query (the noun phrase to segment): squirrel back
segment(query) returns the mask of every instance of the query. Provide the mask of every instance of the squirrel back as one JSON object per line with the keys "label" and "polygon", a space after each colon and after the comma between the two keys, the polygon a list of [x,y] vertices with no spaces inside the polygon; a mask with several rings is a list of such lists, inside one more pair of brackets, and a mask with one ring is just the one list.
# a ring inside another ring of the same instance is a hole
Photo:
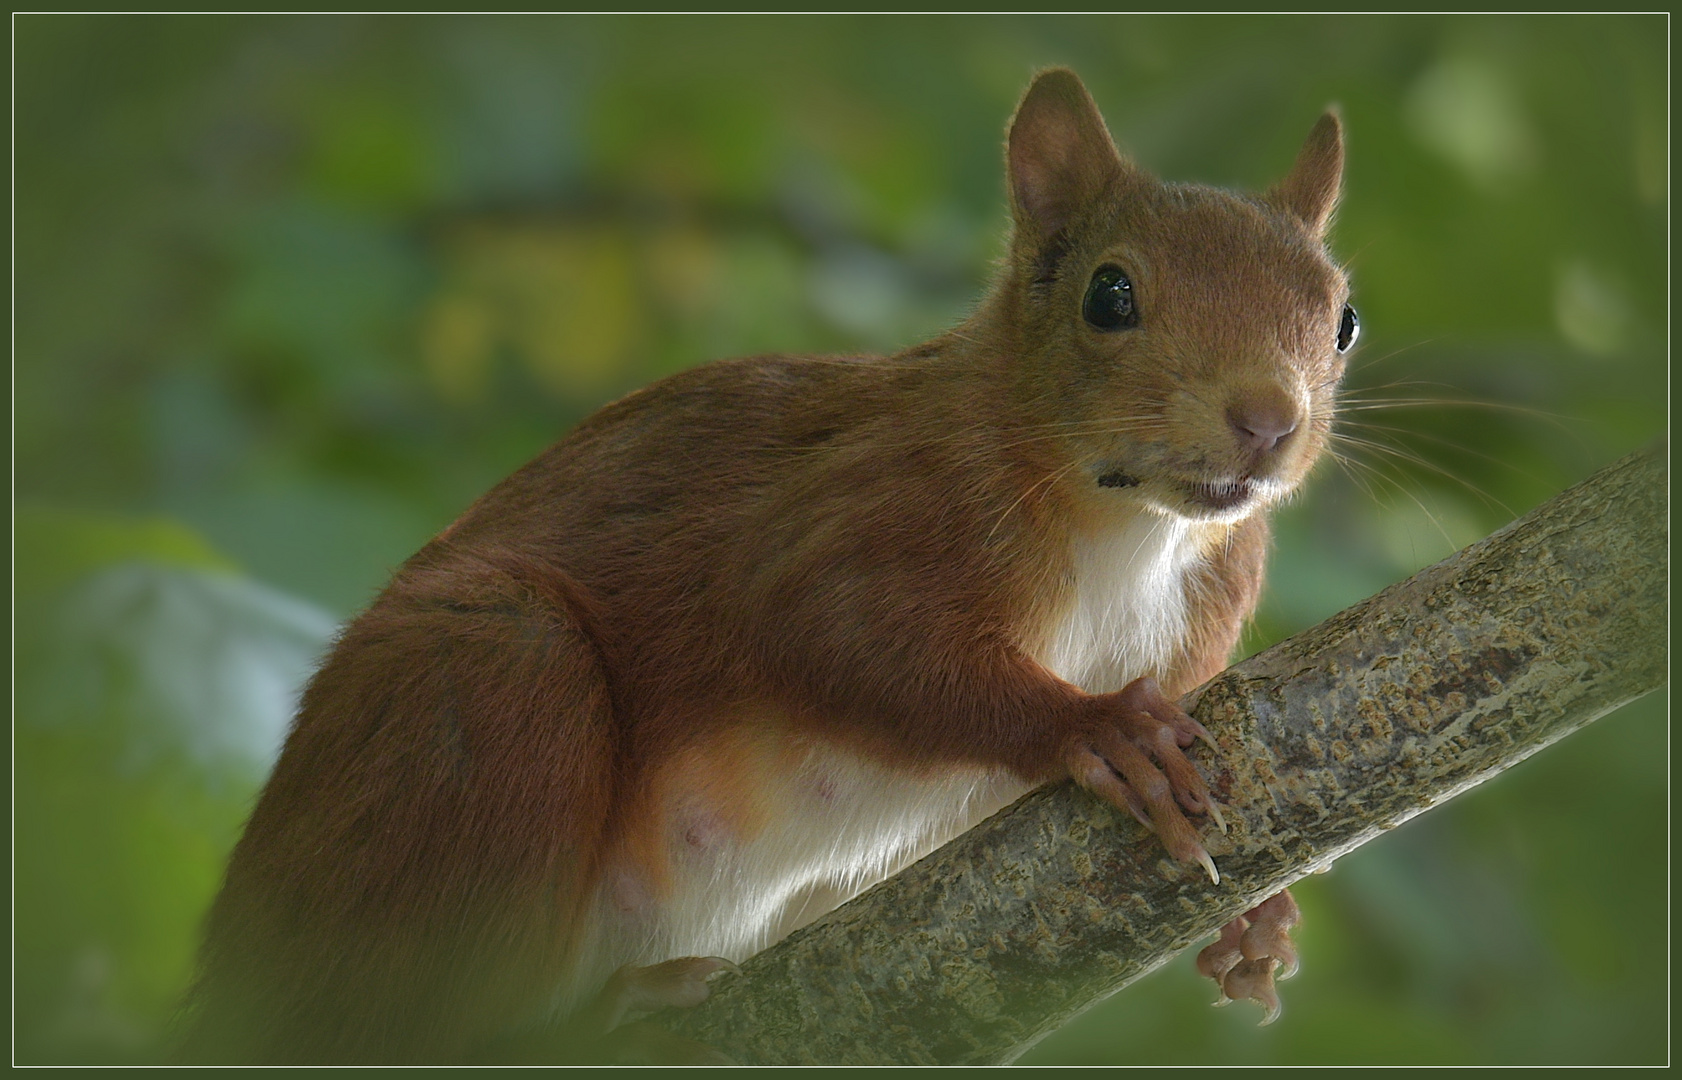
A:
{"label": "squirrel back", "polygon": [[1324,445],[1343,359],[1348,285],[1322,243],[1342,173],[1341,133],[1330,115],[1318,124],[1286,181],[1259,198],[1158,181],[1121,158],[1079,80],[1055,69],[1037,78],[1010,126],[1008,165],[1015,225],[1008,260],[976,313],[950,333],[889,358],[758,358],[714,363],[673,376],[608,406],[486,495],[406,563],[369,609],[349,625],[307,690],[295,725],[236,851],[209,920],[187,1054],[202,1060],[329,1061],[464,1060],[513,1028],[541,1026],[578,1009],[618,966],[693,954],[747,956],[1102,746],[1123,686],[1148,675],[1177,696],[1221,669],[1260,591],[1268,509],[1295,489]]}

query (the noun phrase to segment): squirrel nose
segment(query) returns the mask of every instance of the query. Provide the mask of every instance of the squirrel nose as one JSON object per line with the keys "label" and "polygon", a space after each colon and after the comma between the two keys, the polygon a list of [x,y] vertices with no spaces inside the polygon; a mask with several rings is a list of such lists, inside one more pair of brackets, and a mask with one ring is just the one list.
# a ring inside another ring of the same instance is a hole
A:
{"label": "squirrel nose", "polygon": [[1242,447],[1258,453],[1268,453],[1298,428],[1298,414],[1293,404],[1281,394],[1275,397],[1240,400],[1234,403],[1227,409],[1227,418]]}

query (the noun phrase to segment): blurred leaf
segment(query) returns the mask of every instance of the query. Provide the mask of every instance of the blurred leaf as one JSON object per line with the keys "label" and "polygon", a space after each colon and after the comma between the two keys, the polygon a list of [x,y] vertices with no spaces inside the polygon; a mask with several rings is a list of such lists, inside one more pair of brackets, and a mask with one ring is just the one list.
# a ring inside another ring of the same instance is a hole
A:
{"label": "blurred leaf", "polygon": [[142,521],[35,508],[18,514],[18,554],[33,568],[32,587],[18,598],[21,623],[14,745],[16,996],[20,1062],[144,1061],[159,1054],[166,1025],[186,986],[202,911],[220,880],[222,862],[295,709],[297,694],[332,632],[335,620],[318,609],[241,578],[200,536],[167,518]]}
{"label": "blurred leaf", "polygon": [[26,504],[15,509],[13,530],[14,558],[24,572],[17,578],[20,590],[34,596],[62,589],[70,582],[111,564],[139,558],[161,565],[232,572],[234,565],[193,530],[164,516],[136,519],[110,513],[74,510]]}
{"label": "blurred leaf", "polygon": [[121,760],[140,768],[152,760],[181,757],[211,777],[237,773],[260,779],[272,763],[296,706],[298,694],[333,632],[337,620],[319,608],[231,574],[129,562],[104,570],[77,585],[62,602],[42,677],[54,691],[33,703],[27,722],[50,728],[120,719],[126,730]]}

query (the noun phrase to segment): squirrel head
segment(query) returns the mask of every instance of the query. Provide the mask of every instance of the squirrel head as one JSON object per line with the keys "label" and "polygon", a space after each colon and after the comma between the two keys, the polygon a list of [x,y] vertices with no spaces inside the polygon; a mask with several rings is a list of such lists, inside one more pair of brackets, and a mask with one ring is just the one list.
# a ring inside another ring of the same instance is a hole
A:
{"label": "squirrel head", "polygon": [[1341,125],[1332,112],[1320,117],[1286,178],[1265,194],[1250,196],[1199,185],[1163,183],[1120,155],[1087,89],[1071,71],[1051,68],[1034,79],[1009,126],[1007,168],[1014,224],[1009,257],[990,306],[1007,376],[1036,423],[1052,426],[1070,477],[1111,499],[1136,500],[1157,511],[1202,520],[1235,521],[1282,499],[1296,487],[1324,447],[1331,425],[1336,389],[1357,329],[1346,276],[1327,253],[1324,241],[1341,185],[1343,151]]}

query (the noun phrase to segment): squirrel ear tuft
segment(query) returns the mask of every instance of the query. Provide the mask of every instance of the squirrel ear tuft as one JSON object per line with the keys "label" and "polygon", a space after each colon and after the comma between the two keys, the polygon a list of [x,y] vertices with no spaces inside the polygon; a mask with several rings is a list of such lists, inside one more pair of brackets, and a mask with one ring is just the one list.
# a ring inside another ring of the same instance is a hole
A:
{"label": "squirrel ear tuft", "polygon": [[1315,236],[1323,238],[1337,203],[1341,188],[1344,158],[1342,127],[1336,112],[1329,110],[1321,116],[1299,152],[1292,170],[1270,193],[1277,202],[1304,222]]}
{"label": "squirrel ear tuft", "polygon": [[1098,196],[1112,177],[1123,168],[1121,159],[1094,102],[1078,77],[1069,69],[1055,68],[1041,72],[1027,91],[1012,120],[1009,131],[1007,163],[1014,215],[1019,228],[1030,229],[1041,241],[1058,233],[1079,208]]}

